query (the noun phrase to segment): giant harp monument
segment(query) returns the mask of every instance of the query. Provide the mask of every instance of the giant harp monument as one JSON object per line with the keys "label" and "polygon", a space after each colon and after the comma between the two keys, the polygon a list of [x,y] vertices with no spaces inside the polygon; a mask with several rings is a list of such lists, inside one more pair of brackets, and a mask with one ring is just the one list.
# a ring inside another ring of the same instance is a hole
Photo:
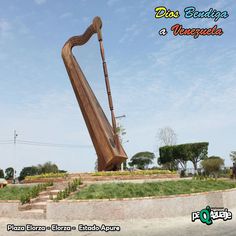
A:
{"label": "giant harp monument", "polygon": [[[119,170],[122,162],[126,161],[127,156],[121,144],[117,131],[116,121],[113,106],[112,98],[109,81],[107,66],[105,60],[105,56],[101,30],[102,26],[102,22],[99,17],[95,17],[92,23],[82,35],[72,37],[64,44],[62,51],[62,57],[68,74],[75,94],[83,116],[92,141],[98,157],[98,171],[104,171]],[[111,113],[112,126],[109,122],[104,112],[85,77],[85,76],[72,52],[72,48],[76,46],[81,46],[88,42],[89,40],[95,33],[97,35],[99,43],[102,61],[108,100]]]}

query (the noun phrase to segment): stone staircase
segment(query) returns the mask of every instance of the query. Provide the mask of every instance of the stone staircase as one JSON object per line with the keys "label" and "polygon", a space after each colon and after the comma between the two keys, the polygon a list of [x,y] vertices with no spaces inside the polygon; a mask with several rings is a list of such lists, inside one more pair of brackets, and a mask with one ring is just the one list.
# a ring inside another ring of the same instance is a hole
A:
{"label": "stone staircase", "polygon": [[21,211],[22,218],[29,219],[45,219],[46,217],[46,210],[47,202],[48,200],[56,198],[58,192],[62,190],[67,186],[68,182],[66,181],[64,182],[62,182],[54,183],[54,185],[49,187],[44,191],[39,193],[39,196],[36,198],[30,200],[30,203],[22,205],[19,207],[20,213]]}

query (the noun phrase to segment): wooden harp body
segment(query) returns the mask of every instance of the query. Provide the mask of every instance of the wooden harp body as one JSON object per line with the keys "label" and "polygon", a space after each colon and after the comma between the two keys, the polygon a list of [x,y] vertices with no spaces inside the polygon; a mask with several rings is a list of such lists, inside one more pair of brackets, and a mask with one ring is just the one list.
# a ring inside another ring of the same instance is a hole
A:
{"label": "wooden harp body", "polygon": [[[72,52],[72,48],[75,46],[81,46],[86,43],[90,39],[93,34],[98,34],[98,39],[101,39],[101,31],[102,23],[100,17],[95,17],[92,24],[86,30],[83,35],[71,37],[65,44],[62,50],[62,57],[68,74],[75,94],[78,102],[87,127],[94,146],[98,157],[98,171],[103,171],[116,170],[120,169],[121,163],[127,159],[127,156],[120,142],[119,138],[114,129],[117,127],[112,127],[92,90],[83,73]],[[112,112],[112,122],[115,119],[113,111]]]}

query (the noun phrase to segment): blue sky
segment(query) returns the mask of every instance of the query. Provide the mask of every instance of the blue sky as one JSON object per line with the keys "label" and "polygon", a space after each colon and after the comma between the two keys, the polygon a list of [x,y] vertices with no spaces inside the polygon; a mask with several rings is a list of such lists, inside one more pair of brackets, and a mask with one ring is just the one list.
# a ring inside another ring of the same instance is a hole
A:
{"label": "blue sky", "polygon": [[[0,144],[0,168],[14,167],[19,171],[22,167],[51,161],[57,163],[60,168],[73,172],[93,170],[96,157],[90,138],[72,89],[61,56],[61,48],[69,37],[81,34],[90,24],[94,16],[101,16],[103,23],[103,35],[105,51],[116,115],[127,115],[120,121],[127,131],[125,139],[130,141],[124,144],[129,157],[140,151],[156,151],[158,143],[156,136],[158,129],[167,126],[173,127],[178,136],[178,143],[209,141],[209,155],[218,155],[224,158],[227,166],[231,164],[229,153],[236,148],[235,138],[236,124],[236,87],[235,70],[236,54],[235,37],[235,4],[234,0],[224,1],[199,1],[187,0],[171,1],[103,0],[99,1],[79,0],[13,0],[0,2],[0,107],[1,111],[0,122],[0,140],[13,140],[13,130],[17,129],[18,139],[44,142],[83,145],[79,148],[66,148],[44,147],[16,144]],[[73,50],[85,74],[107,115],[110,119],[97,37],[93,37],[84,47]],[[211,27],[217,24],[225,33],[219,37],[214,36],[194,38],[185,36],[174,37],[170,31],[165,37],[158,35],[158,31],[165,26],[169,30],[176,22],[186,27]],[[215,22],[211,19],[185,19],[182,12],[186,6],[194,6],[199,10],[207,10],[211,7],[221,11],[228,10],[230,17]],[[174,11],[179,10],[181,16],[177,19],[155,19],[154,8],[158,6],[165,6]]]}

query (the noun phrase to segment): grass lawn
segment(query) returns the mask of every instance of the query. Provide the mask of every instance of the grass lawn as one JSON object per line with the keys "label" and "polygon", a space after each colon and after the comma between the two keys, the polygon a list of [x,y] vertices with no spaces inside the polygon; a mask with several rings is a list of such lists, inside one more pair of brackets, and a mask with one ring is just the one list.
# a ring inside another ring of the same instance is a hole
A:
{"label": "grass lawn", "polygon": [[206,180],[202,181],[198,180],[181,180],[177,181],[171,181],[155,182],[136,184],[138,183],[116,183],[94,184],[90,185],[82,189],[74,195],[69,198],[72,199],[100,199],[123,198],[141,197],[154,196],[172,195],[179,194],[183,194],[203,192],[209,191],[230,189],[231,188],[236,188],[236,182],[225,181],[217,180],[219,181],[210,180]]}
{"label": "grass lawn", "polygon": [[29,193],[32,188],[33,187],[13,187],[7,186],[7,187],[0,189],[0,200],[20,200],[21,196],[22,195],[28,193]]}

